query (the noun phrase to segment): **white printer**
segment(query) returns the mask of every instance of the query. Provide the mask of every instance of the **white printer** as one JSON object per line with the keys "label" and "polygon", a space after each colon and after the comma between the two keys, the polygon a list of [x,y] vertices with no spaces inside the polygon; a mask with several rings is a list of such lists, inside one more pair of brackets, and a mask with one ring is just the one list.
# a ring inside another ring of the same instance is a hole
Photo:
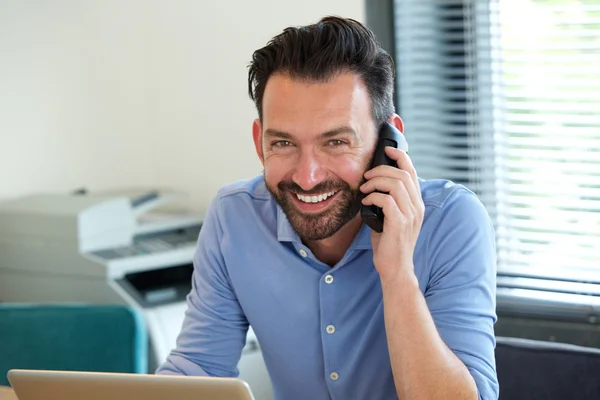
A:
{"label": "white printer", "polygon": [[[89,194],[83,191],[72,194],[49,194],[33,195],[0,203],[0,302],[83,302],[95,304],[127,304],[143,312],[149,332],[149,372],[153,372],[165,359],[174,346],[184,318],[185,298],[191,288],[192,263],[198,235],[203,222],[200,215],[186,211],[181,205],[182,196],[173,192],[129,190]],[[256,337],[250,328],[239,365],[240,377],[249,383],[257,399],[271,400],[273,396],[268,375]]]}

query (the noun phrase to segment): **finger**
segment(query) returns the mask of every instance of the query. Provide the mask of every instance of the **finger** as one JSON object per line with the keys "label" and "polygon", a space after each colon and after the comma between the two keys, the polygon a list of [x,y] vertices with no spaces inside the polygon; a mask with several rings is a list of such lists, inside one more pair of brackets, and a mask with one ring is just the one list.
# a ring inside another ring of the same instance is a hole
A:
{"label": "finger", "polygon": [[365,206],[374,205],[381,208],[385,216],[383,232],[391,232],[390,228],[396,231],[401,224],[406,224],[408,220],[401,212],[392,196],[384,193],[374,192],[367,196],[361,201]]}
{"label": "finger", "polygon": [[420,187],[416,170],[410,158],[407,153],[400,149],[390,146],[386,146],[384,149],[388,157],[397,162],[398,168],[402,170],[407,171],[410,175],[417,188]]}
{"label": "finger", "polygon": [[[371,181],[376,177],[387,177],[395,180],[399,180],[403,182],[412,203],[415,206],[422,203],[420,188],[414,184],[414,181],[408,172],[394,167],[386,166],[378,166],[366,172],[364,177],[367,179],[367,183]],[[374,189],[368,189],[364,191],[367,192],[371,191]],[[371,186],[366,187],[370,188]]]}
{"label": "finger", "polygon": [[413,204],[408,191],[403,181],[394,178],[382,177],[376,177],[371,179],[361,186],[360,190],[365,193],[377,191],[388,193],[395,201],[397,206],[403,214],[410,218],[415,214],[415,205]]}

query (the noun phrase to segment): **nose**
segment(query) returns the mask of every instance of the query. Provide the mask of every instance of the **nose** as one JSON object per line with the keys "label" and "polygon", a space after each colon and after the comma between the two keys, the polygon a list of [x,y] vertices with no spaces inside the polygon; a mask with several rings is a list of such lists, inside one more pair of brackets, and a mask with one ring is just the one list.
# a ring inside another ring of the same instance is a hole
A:
{"label": "nose", "polygon": [[324,180],[326,174],[323,168],[322,164],[314,153],[306,151],[303,151],[300,155],[299,159],[295,167],[292,178],[295,183],[299,185],[302,189],[307,191],[311,189],[316,185]]}

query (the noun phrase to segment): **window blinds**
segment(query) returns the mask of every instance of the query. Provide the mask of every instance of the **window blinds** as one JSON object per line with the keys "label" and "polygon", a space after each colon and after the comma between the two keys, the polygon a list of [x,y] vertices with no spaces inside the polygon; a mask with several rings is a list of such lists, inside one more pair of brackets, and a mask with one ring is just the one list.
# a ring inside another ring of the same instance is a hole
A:
{"label": "window blinds", "polygon": [[415,166],[422,178],[447,178],[466,185],[480,196],[496,226],[499,271],[508,274],[566,280],[600,282],[600,1],[548,0],[396,0],[394,5],[399,109]]}

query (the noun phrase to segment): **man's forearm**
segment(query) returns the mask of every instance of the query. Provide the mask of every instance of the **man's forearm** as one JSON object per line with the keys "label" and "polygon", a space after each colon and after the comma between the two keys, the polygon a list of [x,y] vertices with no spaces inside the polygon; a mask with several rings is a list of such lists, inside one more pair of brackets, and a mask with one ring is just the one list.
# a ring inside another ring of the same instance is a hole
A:
{"label": "man's forearm", "polygon": [[477,388],[475,382],[464,364],[444,343],[437,330],[424,298],[419,289],[417,279],[412,275],[395,278],[389,281],[382,281],[385,325],[392,369],[397,392],[400,399],[418,400],[423,399],[429,400],[442,399],[446,400],[459,399],[477,399]]}

